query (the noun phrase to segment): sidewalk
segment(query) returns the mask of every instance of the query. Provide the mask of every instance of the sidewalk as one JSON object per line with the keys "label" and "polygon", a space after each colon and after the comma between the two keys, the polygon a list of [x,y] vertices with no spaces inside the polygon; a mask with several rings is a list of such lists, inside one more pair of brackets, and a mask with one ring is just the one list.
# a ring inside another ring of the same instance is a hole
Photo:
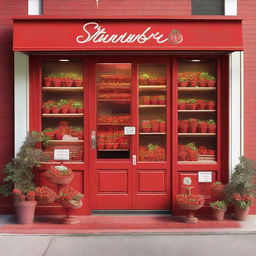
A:
{"label": "sidewalk", "polygon": [[160,215],[153,215],[102,215],[80,216],[76,216],[76,219],[81,223],[75,224],[61,224],[62,216],[36,216],[33,224],[25,225],[17,224],[14,215],[0,215],[0,234],[58,234],[62,235],[73,234],[83,235],[96,234],[154,234],[158,233],[163,234],[184,234],[188,233],[201,234],[229,234],[256,233],[256,215],[250,215],[247,221],[240,222],[236,221],[232,215],[228,216],[224,221],[217,221],[201,216],[197,224],[189,224],[182,222],[182,216]]}

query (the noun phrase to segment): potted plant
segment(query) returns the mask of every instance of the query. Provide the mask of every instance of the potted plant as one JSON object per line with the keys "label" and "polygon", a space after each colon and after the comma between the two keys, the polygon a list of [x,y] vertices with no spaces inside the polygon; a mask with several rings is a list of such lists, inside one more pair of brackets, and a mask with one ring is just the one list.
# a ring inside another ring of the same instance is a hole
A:
{"label": "potted plant", "polygon": [[198,73],[194,72],[193,72],[191,73],[190,74],[190,78],[189,76],[190,85],[189,83],[190,87],[197,87],[198,85]]}
{"label": "potted plant", "polygon": [[35,197],[39,204],[43,205],[52,203],[54,202],[56,197],[56,193],[50,188],[46,186],[42,186],[40,187],[36,187],[35,192]]}
{"label": "potted plant", "polygon": [[199,121],[198,124],[198,131],[201,133],[207,133],[208,125],[206,121]]}
{"label": "potted plant", "polygon": [[209,119],[207,122],[208,129],[208,133],[215,133],[216,131],[216,124],[214,120],[213,119]]}
{"label": "potted plant", "polygon": [[142,74],[139,78],[139,84],[142,85],[148,85],[149,84],[148,81],[150,77],[150,75],[146,73]]}
{"label": "potted plant", "polygon": [[210,202],[210,204],[209,204],[213,211],[213,218],[218,221],[222,221],[224,220],[224,216],[227,209],[227,207],[225,201],[213,201],[215,202]]}
{"label": "potted plant", "polygon": [[184,145],[178,145],[178,161],[186,161],[187,157],[187,155],[186,146]]}
{"label": "potted plant", "polygon": [[239,157],[239,163],[235,167],[235,169],[231,176],[230,183],[226,184],[224,189],[225,201],[234,205],[235,207],[236,216],[238,220],[246,220],[250,210],[250,206],[254,201],[256,195],[255,188],[255,182],[256,172],[255,163],[249,159],[243,156]]}
{"label": "potted plant", "polygon": [[160,105],[165,105],[166,103],[166,96],[164,95],[159,95],[158,98],[158,102],[156,102]]}
{"label": "potted plant", "polygon": [[48,137],[49,139],[50,140],[54,140],[55,136],[55,129],[51,128],[47,128],[43,130],[44,135]]}
{"label": "potted plant", "polygon": [[159,121],[159,131],[161,132],[165,132],[166,130],[166,121],[161,119],[157,120]]}
{"label": "potted plant", "polygon": [[152,119],[151,122],[151,128],[152,132],[159,132],[159,125],[160,127],[159,122],[157,119]]}
{"label": "potted plant", "polygon": [[66,73],[65,76],[65,87],[72,87],[73,83],[72,76],[71,78],[70,73]]}
{"label": "potted plant", "polygon": [[60,107],[57,103],[53,103],[51,107],[51,110],[52,114],[58,114],[60,111]]}
{"label": "potted plant", "polygon": [[206,72],[201,72],[199,76],[199,83],[198,81],[199,87],[206,87],[207,83],[207,77],[210,75]]}
{"label": "potted plant", "polygon": [[83,80],[82,76],[76,73],[70,73],[69,77],[73,80],[74,85],[77,87],[82,87],[82,80]]}
{"label": "potted plant", "polygon": [[51,87],[53,79],[52,78],[49,74],[48,76],[44,77],[44,86],[47,87]]}
{"label": "potted plant", "polygon": [[189,125],[189,128],[188,129],[190,133],[196,133],[197,131],[198,124],[198,120],[194,118],[190,118],[188,121]]}
{"label": "potted plant", "polygon": [[142,124],[142,131],[146,133],[150,132],[151,130],[151,124],[150,120],[143,120],[141,124]]}
{"label": "potted plant", "polygon": [[208,102],[207,100],[206,107],[208,110],[214,110],[215,109],[215,105],[216,105],[215,101],[209,100]]}
{"label": "potted plant", "polygon": [[222,200],[224,199],[223,188],[224,190],[224,185],[219,181],[214,181],[216,182],[212,183],[211,188],[211,197],[214,201],[218,200]]}
{"label": "potted plant", "polygon": [[151,104],[153,105],[157,105],[158,103],[158,97],[160,96],[156,95],[153,95],[155,96],[151,96]]}
{"label": "potted plant", "polygon": [[187,133],[188,131],[188,127],[189,123],[188,125],[188,120],[179,120],[178,123],[178,132],[181,133]]}
{"label": "potted plant", "polygon": [[210,87],[215,87],[216,83],[216,78],[213,76],[207,76],[206,81],[207,79],[207,86]]}
{"label": "potted plant", "polygon": [[74,176],[74,174],[72,170],[66,166],[62,165],[58,165],[60,166],[50,166],[50,168],[44,172],[44,176],[51,182],[55,184],[69,184],[72,180]]}
{"label": "potted plant", "polygon": [[[18,222],[22,224],[29,224],[33,222],[34,213],[36,204],[34,197],[34,190],[35,188],[33,167],[39,167],[41,161],[47,161],[48,159],[44,154],[41,149],[36,148],[37,143],[41,142],[45,143],[49,142],[42,132],[41,133],[33,131],[33,132],[27,134],[27,136],[15,158],[6,165],[4,169],[6,176],[3,180],[4,184],[0,186],[0,192],[6,196],[11,195],[13,190],[14,199],[14,203]],[[15,187],[15,190],[12,188]]]}
{"label": "potted plant", "polygon": [[75,101],[72,105],[72,107],[74,107],[75,108],[77,113],[83,113],[84,109],[83,108],[83,103],[79,101]]}
{"label": "potted plant", "polygon": [[141,97],[143,98],[142,99],[143,105],[150,105],[151,96],[145,95]]}
{"label": "potted plant", "polygon": [[178,109],[181,110],[185,110],[186,102],[186,100],[182,99],[178,99]]}
{"label": "potted plant", "polygon": [[69,112],[70,106],[68,103],[68,100],[64,99],[60,99],[60,102],[59,100],[58,105],[62,114],[65,114]]}
{"label": "potted plant", "polygon": [[197,101],[197,109],[201,110],[205,110],[206,106],[206,104],[205,100],[201,99],[200,99],[198,100]]}
{"label": "potted plant", "polygon": [[199,153],[197,148],[195,144],[193,143],[189,143],[186,145],[187,155],[187,160],[190,161],[197,161],[198,159],[198,157]]}
{"label": "potted plant", "polygon": [[191,110],[196,110],[197,104],[197,103],[196,99],[188,99],[186,105],[186,109]]}
{"label": "potted plant", "polygon": [[178,86],[181,87],[187,87],[188,85],[188,80],[189,82],[188,78],[187,78],[184,76],[180,75],[178,78]]}
{"label": "potted plant", "polygon": [[54,101],[49,100],[45,102],[42,107],[42,112],[45,114],[49,114],[51,111],[51,107],[54,103]]}

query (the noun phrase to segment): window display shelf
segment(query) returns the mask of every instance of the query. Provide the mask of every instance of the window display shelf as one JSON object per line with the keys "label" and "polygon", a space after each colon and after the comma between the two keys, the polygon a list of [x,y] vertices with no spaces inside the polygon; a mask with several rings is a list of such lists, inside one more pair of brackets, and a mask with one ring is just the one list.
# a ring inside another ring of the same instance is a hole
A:
{"label": "window display shelf", "polygon": [[139,105],[139,108],[164,108],[167,106],[165,105]]}
{"label": "window display shelf", "polygon": [[216,87],[178,87],[178,91],[186,91],[190,92],[188,91],[196,92],[200,91],[204,92],[205,90],[205,92],[210,91],[216,91]]}
{"label": "window display shelf", "polygon": [[50,161],[48,162],[40,162],[40,165],[48,165],[46,164],[50,165],[65,164],[71,164],[69,165],[74,164],[82,164],[85,162],[81,161]]}
{"label": "window display shelf", "polygon": [[155,91],[165,91],[166,89],[166,85],[142,85],[144,86],[140,85],[139,87],[140,91],[152,91],[150,90]]}
{"label": "window display shelf", "polygon": [[98,151],[110,152],[119,151],[129,151],[129,149],[98,149]]}
{"label": "window display shelf", "polygon": [[179,113],[209,113],[216,112],[216,110],[178,110]]}
{"label": "window display shelf", "polygon": [[214,160],[199,160],[197,161],[178,161],[178,164],[183,165],[194,165],[196,164],[201,165],[201,164],[203,165],[210,164],[208,165],[212,164],[216,164],[218,163]]}
{"label": "window display shelf", "polygon": [[68,140],[70,141],[64,140],[49,140],[50,143],[58,143],[62,144],[69,143],[82,143],[85,141],[83,140]]}
{"label": "window display shelf", "polygon": [[65,117],[83,117],[84,115],[83,113],[79,113],[77,114],[42,114],[43,117],[62,117],[60,118]]}
{"label": "window display shelf", "polygon": [[127,123],[125,124],[121,123],[123,124],[117,123],[113,123],[115,124],[109,123],[97,123],[98,126],[106,126],[104,125],[111,126],[129,126],[132,124],[128,123],[130,124]]}
{"label": "window display shelf", "polygon": [[153,132],[145,133],[141,132],[138,134],[143,135],[166,135],[166,132]]}
{"label": "window display shelf", "polygon": [[216,136],[216,133],[178,133],[178,136],[185,136],[183,137],[188,136],[188,137],[193,136],[197,137],[200,136]]}
{"label": "window display shelf", "polygon": [[98,102],[126,102],[128,103],[132,100],[130,99],[116,99],[112,98],[114,99],[110,98],[112,99],[97,99]]}
{"label": "window display shelf", "polygon": [[65,92],[72,91],[70,92],[83,91],[84,89],[84,87],[42,87],[42,90],[45,91],[55,91],[53,92],[58,91]]}

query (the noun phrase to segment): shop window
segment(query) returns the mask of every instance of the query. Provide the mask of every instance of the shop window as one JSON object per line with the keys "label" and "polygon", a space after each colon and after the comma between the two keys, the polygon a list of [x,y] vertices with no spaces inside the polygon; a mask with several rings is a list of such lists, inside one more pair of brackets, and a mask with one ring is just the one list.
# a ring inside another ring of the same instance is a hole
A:
{"label": "shop window", "polygon": [[192,15],[224,15],[224,0],[193,0],[191,1],[192,7]]}

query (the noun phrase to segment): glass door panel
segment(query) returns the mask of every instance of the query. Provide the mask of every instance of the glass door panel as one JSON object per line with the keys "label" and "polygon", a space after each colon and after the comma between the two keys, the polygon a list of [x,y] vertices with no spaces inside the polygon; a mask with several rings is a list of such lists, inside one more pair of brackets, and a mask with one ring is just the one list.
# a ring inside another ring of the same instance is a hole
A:
{"label": "glass door panel", "polygon": [[138,74],[139,100],[138,104],[139,110],[139,161],[166,161],[166,68],[167,68],[165,64],[138,64]]}
{"label": "glass door panel", "polygon": [[216,110],[217,102],[217,90],[216,83],[217,77],[216,60],[212,59],[187,60],[179,60],[178,65],[178,147],[178,159],[179,163],[185,163],[189,160],[189,163],[213,163],[216,161],[217,137],[216,125],[217,121],[217,114]]}
{"label": "glass door panel", "polygon": [[130,137],[125,135],[124,134],[124,127],[130,125],[132,121],[131,112],[131,64],[127,63],[96,63],[97,109],[97,159],[126,159],[130,158]]}

